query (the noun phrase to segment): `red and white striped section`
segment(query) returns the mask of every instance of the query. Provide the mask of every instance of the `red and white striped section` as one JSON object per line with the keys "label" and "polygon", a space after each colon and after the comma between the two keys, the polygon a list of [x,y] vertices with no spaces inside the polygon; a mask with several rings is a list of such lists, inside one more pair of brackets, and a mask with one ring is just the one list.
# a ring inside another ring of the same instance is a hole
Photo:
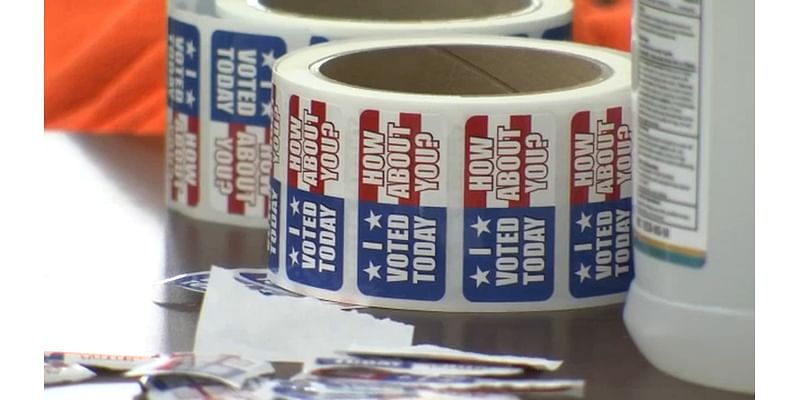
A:
{"label": "red and white striped section", "polygon": [[444,180],[447,175],[446,141],[443,136],[444,125],[439,117],[419,113],[389,112],[374,110],[363,110],[359,117],[359,166],[358,170],[359,188],[359,200],[363,201],[414,206],[447,206],[447,193]]}
{"label": "red and white striped section", "polygon": [[292,95],[289,99],[289,110],[288,119],[282,122],[288,125],[286,140],[288,144],[285,159],[287,163],[287,185],[314,194],[345,197],[346,191],[341,182],[342,176],[342,151],[340,134],[336,118],[339,112],[324,102]]}
{"label": "red and white striped section", "polygon": [[465,121],[464,158],[464,206],[471,208],[515,208],[554,205],[555,197],[554,178],[555,170],[552,166],[555,152],[555,127],[553,117],[549,115],[475,115]]}
{"label": "red and white striped section", "polygon": [[604,112],[590,111],[582,111],[574,114],[571,121],[570,134],[570,181],[571,185],[570,200],[571,204],[580,204],[612,201],[629,197],[631,193],[631,159],[632,145],[631,132],[627,125],[623,125],[622,107],[611,107]]}
{"label": "red and white striped section", "polygon": [[266,218],[269,214],[270,179],[272,166],[272,153],[270,129],[266,127],[211,121],[209,135],[212,147],[211,162],[211,186],[209,202],[214,210],[231,215]]}
{"label": "red and white striped section", "polygon": [[167,136],[167,177],[169,184],[170,199],[175,202],[193,207],[197,205],[199,200],[199,161],[200,157],[198,119],[183,113],[176,112],[168,107],[167,112],[169,122]]}

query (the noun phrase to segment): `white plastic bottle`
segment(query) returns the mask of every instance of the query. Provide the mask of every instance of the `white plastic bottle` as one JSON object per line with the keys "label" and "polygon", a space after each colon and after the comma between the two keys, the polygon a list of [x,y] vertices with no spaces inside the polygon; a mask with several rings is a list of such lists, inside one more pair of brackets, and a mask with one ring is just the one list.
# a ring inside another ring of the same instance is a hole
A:
{"label": "white plastic bottle", "polygon": [[754,21],[754,1],[748,0],[639,0],[635,3],[633,33],[635,140],[634,206],[636,217],[636,276],[629,290],[624,315],[626,325],[641,353],[656,367],[679,378],[712,387],[754,393]]}

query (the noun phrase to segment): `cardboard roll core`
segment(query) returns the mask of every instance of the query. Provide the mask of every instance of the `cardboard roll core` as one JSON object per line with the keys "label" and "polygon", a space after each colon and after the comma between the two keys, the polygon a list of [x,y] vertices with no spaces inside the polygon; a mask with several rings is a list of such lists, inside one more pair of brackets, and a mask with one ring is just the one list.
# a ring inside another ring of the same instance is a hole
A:
{"label": "cardboard roll core", "polygon": [[349,53],[326,60],[319,67],[319,72],[329,79],[349,85],[363,88],[397,92],[422,94],[476,96],[538,93],[582,87],[602,81],[610,76],[610,69],[600,62],[570,54],[529,48],[476,45],[435,45],[386,48]]}
{"label": "cardboard roll core", "polygon": [[483,18],[510,14],[524,10],[538,4],[538,0],[461,0],[457,2],[441,0],[322,0],[256,0],[263,6],[273,11],[327,19],[349,19],[377,21],[420,21]]}

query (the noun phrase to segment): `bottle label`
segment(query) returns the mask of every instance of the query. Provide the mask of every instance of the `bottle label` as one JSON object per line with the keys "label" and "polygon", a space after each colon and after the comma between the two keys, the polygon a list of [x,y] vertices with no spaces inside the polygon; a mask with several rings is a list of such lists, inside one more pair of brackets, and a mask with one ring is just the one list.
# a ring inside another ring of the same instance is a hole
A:
{"label": "bottle label", "polygon": [[706,256],[707,232],[706,166],[708,149],[701,128],[700,92],[701,78],[701,18],[702,0],[642,0],[637,4],[634,46],[634,89],[638,120],[638,130],[636,142],[635,213],[636,234],[635,245],[637,249],[651,256],[690,267],[703,267]]}

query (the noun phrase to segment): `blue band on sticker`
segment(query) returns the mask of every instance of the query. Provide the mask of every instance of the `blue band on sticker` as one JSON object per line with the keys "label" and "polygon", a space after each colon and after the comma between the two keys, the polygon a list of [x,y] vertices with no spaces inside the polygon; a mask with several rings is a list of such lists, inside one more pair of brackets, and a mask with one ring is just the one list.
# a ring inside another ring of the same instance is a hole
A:
{"label": "blue band on sticker", "polygon": [[554,288],[554,248],[555,236],[554,229],[555,207],[532,207],[530,208],[468,208],[464,210],[464,264],[463,287],[465,299],[476,302],[498,302],[543,301],[551,298]]}
{"label": "blue band on sticker", "polygon": [[572,23],[549,29],[543,33],[542,37],[543,39],[568,41],[572,40]]}
{"label": "blue band on sticker", "polygon": [[359,202],[359,210],[357,262],[358,276],[357,280],[359,289],[364,295],[389,298],[436,301],[442,298],[445,292],[446,252],[446,209],[441,207],[418,207],[368,202]]}
{"label": "blue band on sticker", "polygon": [[210,274],[207,270],[201,272],[189,273],[183,274],[173,277],[161,282],[163,284],[171,284],[191,291],[203,293],[206,291],[208,284]]}
{"label": "blue band on sticker", "polygon": [[164,375],[160,376],[154,375],[147,376],[144,384],[149,390],[162,391],[167,391],[175,389],[188,387],[197,388],[202,387],[202,383],[197,379],[190,376],[174,374]]}
{"label": "blue band on sticker", "polygon": [[590,203],[571,206],[570,253],[570,291],[574,297],[581,298],[625,292],[633,277],[633,263],[632,248],[633,240],[631,218],[631,200],[627,198],[603,203]]}
{"label": "blue band on sticker", "polygon": [[325,43],[329,41],[329,39],[325,37],[319,36],[312,36],[309,41],[309,45],[313,45],[321,43]]}
{"label": "blue band on sticker", "polygon": [[288,186],[287,191],[287,220],[285,265],[287,269],[287,275],[292,281],[327,290],[337,290],[341,288],[343,280],[343,263],[344,199],[311,193]]}
{"label": "blue band on sticker", "polygon": [[242,281],[259,285],[267,285],[272,284],[268,277],[267,273],[263,272],[237,272],[236,277],[237,279],[241,279]]}
{"label": "blue band on sticker", "polygon": [[276,272],[279,270],[280,260],[280,211],[281,201],[280,197],[281,189],[281,182],[273,178],[271,179],[270,200],[270,205],[268,241],[268,262],[267,266],[271,271]]}
{"label": "blue band on sticker", "polygon": [[265,274],[258,274],[238,273],[235,279],[249,289],[253,290],[265,296],[272,296],[272,295],[297,297],[300,296],[279,287],[267,279],[265,280],[260,279],[257,275],[267,275]]}
{"label": "blue band on sticker", "polygon": [[217,31],[212,34],[211,45],[211,117],[215,121],[239,123],[248,125],[271,126],[272,98],[272,66],[275,60],[287,52],[286,43],[279,37],[238,33],[223,31]]}
{"label": "blue band on sticker", "polygon": [[168,77],[167,81],[168,105],[177,112],[197,117],[200,101],[199,85],[200,51],[200,39],[198,29],[194,26],[169,18],[168,23]]}
{"label": "blue band on sticker", "polygon": [[45,363],[50,362],[65,362],[65,354],[63,353],[44,353],[44,361]]}

